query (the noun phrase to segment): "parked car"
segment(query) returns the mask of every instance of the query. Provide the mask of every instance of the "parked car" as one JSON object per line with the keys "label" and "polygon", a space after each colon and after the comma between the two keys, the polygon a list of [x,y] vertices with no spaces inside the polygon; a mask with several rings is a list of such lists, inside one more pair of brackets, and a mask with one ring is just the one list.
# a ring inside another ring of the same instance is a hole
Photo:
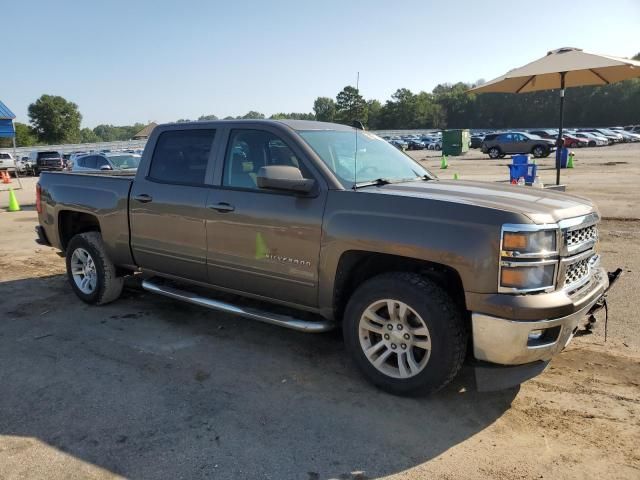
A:
{"label": "parked car", "polygon": [[34,151],[30,153],[29,160],[33,166],[34,174],[38,176],[41,171],[62,171],[64,168],[62,153],[55,151]]}
{"label": "parked car", "polygon": [[480,135],[472,135],[470,139],[470,148],[480,148],[484,139],[484,136]]}
{"label": "parked car", "polygon": [[[620,272],[608,274],[600,265],[596,245],[599,213],[589,200],[559,192],[490,183],[438,179],[425,168],[374,135],[347,126],[315,122],[261,120],[158,125],[151,134],[135,177],[107,175],[43,174],[37,183],[38,242],[64,251],[69,284],[79,299],[88,304],[107,304],[121,296],[125,276],[135,273],[144,290],[185,302],[305,332],[323,332],[341,324],[346,349],[364,376],[377,386],[395,394],[427,393],[440,389],[457,375],[469,351],[479,388],[493,377],[505,388],[541,372],[553,356],[560,352],[596,311],[604,307],[604,295]],[[248,302],[218,295],[219,290],[260,301]]]}
{"label": "parked car", "polygon": [[564,144],[563,142],[564,147],[569,148],[580,148],[588,146],[588,142],[586,139],[578,137],[572,133],[563,133],[563,138]]}
{"label": "parked car", "polygon": [[592,147],[601,146],[605,146],[609,144],[609,140],[604,137],[597,135],[595,135],[589,132],[575,132],[571,134],[579,138],[583,138],[588,142],[587,146]]}
{"label": "parked car", "polygon": [[547,129],[539,129],[535,130],[528,130],[528,133],[539,136],[541,138],[556,140],[558,136],[558,132],[557,130]]}
{"label": "parked car", "polygon": [[579,132],[585,132],[593,134],[601,137],[607,139],[609,145],[611,145],[621,140],[622,137],[616,134],[612,134],[610,133],[606,134],[604,133],[599,129],[580,129]]}
{"label": "parked car", "polygon": [[391,139],[389,143],[390,143],[397,148],[401,150],[405,150],[408,149],[408,143],[402,139],[398,137],[395,137]]}
{"label": "parked car", "polygon": [[529,133],[523,132],[505,132],[503,133],[487,135],[484,139],[481,148],[482,152],[488,154],[491,159],[501,158],[508,154],[533,154],[535,158],[548,157],[555,149],[555,142],[550,139],[545,139]]}
{"label": "parked car", "polygon": [[421,141],[417,139],[409,139],[407,143],[407,149],[410,150],[421,150],[425,149],[425,144]]}
{"label": "parked car", "polygon": [[442,148],[442,141],[441,137],[423,137],[423,139],[422,140],[428,150],[441,150]]}
{"label": "parked car", "polygon": [[72,156],[67,170],[77,172],[102,171],[108,170],[119,171],[135,171],[138,167],[140,162],[141,156],[137,154],[112,152],[110,153],[101,153]]}
{"label": "parked car", "polygon": [[640,141],[640,134],[627,131],[623,130],[616,130],[616,133],[620,134],[623,138],[624,143],[625,142],[636,142]]}
{"label": "parked car", "polygon": [[9,173],[9,174],[13,173],[14,175],[17,170],[17,166],[12,154],[4,152],[0,152],[0,171],[5,171]]}

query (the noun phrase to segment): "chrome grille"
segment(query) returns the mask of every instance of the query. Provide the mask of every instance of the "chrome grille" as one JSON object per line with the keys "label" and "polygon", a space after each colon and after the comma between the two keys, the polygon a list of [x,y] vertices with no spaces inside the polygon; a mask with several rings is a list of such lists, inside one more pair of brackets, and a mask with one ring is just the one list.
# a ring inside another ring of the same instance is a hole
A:
{"label": "chrome grille", "polygon": [[589,273],[589,263],[593,257],[580,260],[567,266],[565,273],[565,286],[567,286],[578,283],[586,277]]}
{"label": "chrome grille", "polygon": [[568,231],[566,235],[566,245],[570,248],[575,246],[580,245],[592,240],[597,240],[598,234],[596,225],[591,225],[586,227],[574,230]]}

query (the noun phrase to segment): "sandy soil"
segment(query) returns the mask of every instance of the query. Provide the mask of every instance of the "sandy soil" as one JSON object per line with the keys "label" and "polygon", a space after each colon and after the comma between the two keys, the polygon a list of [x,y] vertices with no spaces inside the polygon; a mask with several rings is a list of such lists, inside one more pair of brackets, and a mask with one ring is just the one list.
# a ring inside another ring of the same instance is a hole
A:
{"label": "sandy soil", "polygon": [[[640,479],[640,343],[636,285],[640,284],[640,224],[636,189],[611,198],[614,206],[602,208],[606,216],[622,218],[602,221],[601,251],[607,268],[623,267],[625,274],[610,295],[609,340],[604,343],[602,324],[592,336],[576,338],[543,374],[517,388],[491,393],[475,393],[468,368],[447,390],[420,400],[391,397],[367,385],[347,360],[339,335],[309,336],[206,311],[131,289],[118,302],[104,307],[88,307],[75,298],[64,278],[64,261],[51,249],[33,244],[34,209],[0,214],[0,478],[178,478],[361,479],[384,478],[411,479],[485,479],[542,478],[565,479]],[[583,193],[602,160],[588,160],[586,153],[571,177],[570,188]],[[443,177],[459,170],[464,178],[484,175],[470,158],[454,159]],[[606,195],[621,190],[616,166],[603,189]],[[634,185],[640,178],[636,172],[627,184]],[[494,165],[496,175],[507,168]]]}

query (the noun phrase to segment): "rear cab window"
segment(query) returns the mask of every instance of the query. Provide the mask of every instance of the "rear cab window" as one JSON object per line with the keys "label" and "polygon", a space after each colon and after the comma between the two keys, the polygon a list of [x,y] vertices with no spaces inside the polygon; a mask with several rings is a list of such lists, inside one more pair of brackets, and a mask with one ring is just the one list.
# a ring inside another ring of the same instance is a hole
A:
{"label": "rear cab window", "polygon": [[147,179],[153,181],[165,183],[192,185],[203,185],[215,135],[215,129],[193,129],[191,130],[169,130],[160,134],[155,146]]}

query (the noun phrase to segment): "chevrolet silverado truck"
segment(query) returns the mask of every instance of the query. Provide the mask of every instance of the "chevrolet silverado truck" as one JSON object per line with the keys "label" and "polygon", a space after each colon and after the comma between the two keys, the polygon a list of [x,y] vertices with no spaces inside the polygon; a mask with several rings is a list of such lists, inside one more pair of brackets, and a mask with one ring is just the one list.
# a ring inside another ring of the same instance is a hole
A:
{"label": "chevrolet silverado truck", "polygon": [[457,375],[466,357],[475,369],[479,388],[492,377],[497,388],[517,383],[542,371],[551,358],[562,350],[582,327],[592,325],[594,312],[603,306],[611,277],[600,267],[597,249],[599,213],[589,200],[554,191],[480,182],[442,180],[382,139],[362,129],[322,122],[261,120],[201,122],[161,125],[152,132],[135,174],[42,173],[37,187],[38,243],[55,246],[64,253],[70,286],[83,302],[100,305],[118,299],[126,276],[136,275],[144,289],[174,299],[305,332],[325,332],[340,324],[347,350],[365,377],[377,386],[395,394],[427,393],[440,389]]}

